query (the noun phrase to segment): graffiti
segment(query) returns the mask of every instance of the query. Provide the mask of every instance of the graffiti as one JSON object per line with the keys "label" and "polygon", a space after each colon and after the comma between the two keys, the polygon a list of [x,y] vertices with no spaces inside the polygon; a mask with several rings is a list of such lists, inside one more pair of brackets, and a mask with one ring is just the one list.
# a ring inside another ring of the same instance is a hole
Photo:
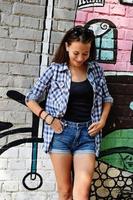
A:
{"label": "graffiti", "polygon": [[12,123],[4,122],[0,121],[0,131],[4,131],[3,130],[11,128],[13,126]]}
{"label": "graffiti", "polygon": [[133,66],[133,46],[132,44],[132,48],[130,61]]}
{"label": "graffiti", "polygon": [[[25,136],[20,139],[15,140],[10,142],[5,145],[1,146],[0,151],[0,155],[4,152],[13,147],[24,143],[32,143],[32,153],[31,170],[29,173],[24,176],[23,181],[22,181],[25,188],[29,190],[35,190],[41,187],[43,182],[41,175],[37,173],[37,161],[38,143],[43,143],[43,139],[38,137],[39,119],[33,112],[32,116],[33,118],[31,127],[26,127],[8,130],[5,130],[13,126],[11,123],[0,122],[3,128],[1,128],[1,131],[4,130],[0,135],[0,139],[11,135],[15,135],[16,134],[20,136],[20,133],[27,133],[28,135]],[[12,90],[7,92],[7,96],[22,104],[23,105],[25,105],[25,96],[17,91]],[[32,134],[29,134],[30,132]],[[41,106],[43,103],[42,101],[42,103]],[[37,182],[36,184],[34,183]],[[32,185],[33,183],[33,187]]]}
{"label": "graffiti", "polygon": [[[127,72],[128,71],[132,72],[133,71],[132,52],[132,24],[131,22],[133,10],[132,4],[127,4],[126,6],[122,5],[121,6],[119,1],[114,2],[116,3],[110,1],[109,3],[104,2],[106,3],[102,7],[98,7],[94,5],[93,4],[94,9],[90,8],[90,6],[86,4],[85,8],[83,7],[77,10],[75,22],[75,24],[81,24],[85,25],[88,24],[94,20],[97,25],[97,20],[105,21],[108,20],[109,22],[108,26],[106,25],[107,27],[111,24],[115,25],[114,26],[114,31],[115,35],[113,36],[117,36],[108,41],[108,38],[104,38],[103,44],[103,48],[105,46],[112,48],[109,52],[107,51],[104,52],[104,49],[102,49],[102,54],[101,58],[98,58],[98,62],[103,63],[103,66],[105,70],[112,71],[123,71]],[[97,45],[100,41],[100,37],[99,36],[99,41],[95,41]],[[83,15],[85,17],[81,17],[81,21],[79,17]],[[96,29],[96,25],[92,28]],[[129,28],[128,32],[125,30]],[[99,54],[99,51],[97,51],[97,54]],[[120,7],[122,9],[119,11]],[[130,1],[126,1],[124,2],[128,2]],[[112,31],[113,33],[113,29],[112,27]],[[114,56],[114,60],[113,62],[113,58]],[[94,8],[97,7],[96,9]],[[127,17],[126,15],[127,12]],[[101,46],[99,49],[100,50]]]}
{"label": "graffiti", "polygon": [[[110,200],[114,199],[121,200],[131,200],[133,197],[133,177],[131,176],[133,172],[133,102],[133,98],[132,100],[133,92],[133,76],[128,75],[124,75],[125,72],[133,72],[133,54],[132,35],[131,31],[125,29],[133,29],[130,21],[133,17],[132,12],[133,12],[132,7],[133,1],[116,1],[105,3],[101,7],[94,4],[92,5],[90,6],[88,2],[83,2],[79,1],[79,5],[76,17],[75,24],[81,24],[88,28],[93,30],[96,37],[97,61],[100,62],[105,70],[108,71],[108,76],[106,76],[107,81],[110,92],[114,99],[114,103],[109,117],[106,125],[103,131],[103,138],[101,146],[100,156],[97,162],[93,183],[91,188],[91,192],[90,199],[97,200],[101,200],[105,199]],[[116,74],[123,71],[123,73],[121,76]],[[109,76],[112,71],[116,75]],[[127,13],[127,17],[126,19],[125,13]],[[90,8],[92,6],[94,7],[94,9]],[[127,37],[125,36],[128,31]],[[119,4],[125,4],[125,6]],[[121,7],[121,11],[117,11],[120,9]],[[81,20],[79,19],[81,14]],[[84,17],[83,19],[82,13]]]}
{"label": "graffiti", "polygon": [[[110,200],[114,199],[124,200],[131,199],[133,195],[133,189],[132,187],[133,179],[132,175],[133,171],[133,139],[132,135],[133,129],[133,110],[129,108],[132,101],[132,86],[127,90],[125,92],[125,88],[128,88],[128,85],[132,85],[133,79],[132,77],[128,77],[128,82],[126,76],[106,76],[108,86],[112,96],[114,97],[114,105],[112,108],[110,116],[104,129],[103,130],[103,137],[99,159],[98,159],[96,168],[93,182],[91,192],[91,198],[95,200],[105,199]],[[124,101],[122,101],[123,97],[123,89],[126,95],[124,95]],[[128,145],[126,144],[128,139]],[[126,84],[124,83],[126,80]]]}
{"label": "graffiti", "polygon": [[111,111],[110,116],[107,122],[107,126],[104,129],[104,135],[106,135],[111,132],[114,131],[118,130],[127,129],[128,131],[131,129],[133,129],[133,108],[132,110],[133,92],[132,88],[133,86],[133,78],[132,76],[120,75],[122,76],[107,76],[106,78],[110,92],[114,98],[114,103]]}
{"label": "graffiti", "polygon": [[100,19],[95,19],[97,20],[92,20],[85,24],[85,28],[86,27],[93,30],[96,37],[96,53],[97,51],[96,59],[98,62],[107,63],[116,63],[117,51],[117,30],[114,24],[108,20]]}
{"label": "graffiti", "polygon": [[[91,194],[91,198],[94,200],[110,200],[114,199],[124,200],[133,198],[132,193],[133,189],[132,186],[133,180],[132,176],[133,170],[133,102],[132,98],[133,94],[132,90],[133,86],[133,76],[122,76],[116,75],[106,77],[110,92],[114,98],[114,104],[111,111],[110,116],[103,131],[103,139],[101,147],[100,157],[97,161],[96,169],[92,185]],[[132,30],[126,31],[127,26],[132,19],[132,15],[126,19],[124,12],[118,17],[116,11],[121,3],[126,9],[133,5],[133,1],[127,0],[121,0],[114,4],[109,1],[107,5],[104,0],[79,0],[78,4],[77,17],[78,15],[78,10],[83,11],[85,10],[88,16],[82,23],[88,28],[93,30],[96,37],[97,61],[102,63],[105,70],[116,72],[133,72],[133,59]],[[39,124],[39,118],[33,114],[32,117],[32,123],[31,127],[13,128],[13,124],[6,122],[0,122],[0,140],[5,137],[9,138],[7,143],[0,146],[0,155],[11,148],[24,143],[28,143],[32,144],[31,169],[23,178],[22,183],[27,190],[35,190],[40,188],[43,183],[42,176],[37,172],[38,144],[43,143],[43,138],[39,136],[38,132]],[[43,71],[43,67],[45,62],[42,54],[43,50],[47,51],[46,54],[48,54],[50,50],[50,42],[51,36],[52,22],[51,20],[50,28],[48,32],[48,45],[44,42],[41,50],[40,61],[40,75]],[[8,91],[7,96],[25,106],[25,101],[24,103],[25,96],[16,91]],[[47,12],[48,2],[54,6],[54,0],[50,1],[46,0],[46,7],[44,19],[44,30],[45,28],[45,21],[47,17]],[[11,141],[10,140],[11,135],[19,136],[21,138]],[[108,6],[110,6],[110,10],[116,14],[108,14]],[[75,19],[75,24],[81,22]],[[45,32],[43,32],[42,42],[43,41]],[[51,12],[51,17],[53,14],[53,9]],[[126,10],[127,15],[128,15],[128,10]],[[94,7],[96,7],[96,13]],[[116,9],[114,12],[113,8]]]}
{"label": "graffiti", "polygon": [[[0,155],[11,148],[25,143],[31,143],[32,145],[31,165],[31,169],[23,178],[22,182],[24,187],[28,190],[36,190],[40,188],[42,186],[43,182],[42,176],[38,173],[37,172],[37,165],[38,145],[39,143],[43,143],[43,138],[38,136],[39,126],[39,119],[33,112],[32,117],[32,123],[31,127],[25,127],[19,128],[13,129],[15,128],[9,129],[9,128],[13,127],[13,124],[5,122],[0,122],[0,139],[6,137],[8,142],[7,143],[2,145],[2,141],[0,144]],[[53,14],[54,0],[49,0],[51,1],[46,0],[45,6],[44,19],[42,35],[42,40],[43,42],[44,38],[46,26],[47,16],[49,19],[49,27],[47,30],[48,42],[48,44],[50,39],[52,20],[50,23],[50,16],[51,14],[51,19]],[[7,92],[7,96],[12,99],[20,103],[25,106],[25,96],[17,91],[11,90]],[[42,55],[45,48],[45,51],[49,52],[49,45],[44,46],[42,42],[41,49],[40,58],[40,63],[38,64],[42,67],[40,67],[40,74],[43,73],[44,61],[44,60]],[[11,135],[16,135],[19,139],[11,141],[10,138]],[[43,102],[39,104],[43,107]]]}
{"label": "graffiti", "polygon": [[128,5],[133,6],[133,1],[131,0],[119,0],[121,4],[126,5]]}
{"label": "graffiti", "polygon": [[[132,194],[133,196],[132,183],[133,180],[132,173],[129,173],[128,176],[127,176],[125,171],[120,170],[100,161],[98,161],[96,167],[92,185],[91,190],[91,196],[90,194],[91,199],[96,200],[104,200],[102,199],[109,200],[131,200]],[[126,187],[126,192],[123,194],[122,194],[123,190],[124,192]],[[123,199],[123,195],[124,195],[125,198],[125,195],[128,197]]]}
{"label": "graffiti", "polygon": [[105,0],[79,0],[78,5],[78,9],[82,9],[88,7],[99,7],[104,6]]}

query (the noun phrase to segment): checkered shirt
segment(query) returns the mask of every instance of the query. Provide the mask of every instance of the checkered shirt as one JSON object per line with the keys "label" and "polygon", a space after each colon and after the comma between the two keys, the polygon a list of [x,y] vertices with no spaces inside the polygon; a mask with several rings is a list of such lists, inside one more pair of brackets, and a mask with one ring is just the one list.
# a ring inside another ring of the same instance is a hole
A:
{"label": "checkered shirt", "polygon": [[[44,73],[37,81],[31,89],[26,96],[26,101],[33,100],[39,102],[45,94],[46,90],[48,90],[46,101],[45,110],[47,112],[54,117],[56,117],[62,119],[66,111],[69,97],[71,82],[71,74],[69,69],[65,62],[64,64],[50,63],[52,64],[48,67],[47,67]],[[108,102],[113,103],[113,99],[109,93],[107,86],[106,81],[103,70],[99,65],[97,62],[89,62],[88,64],[88,68],[87,72],[88,76],[88,79],[93,88],[94,96],[93,105],[91,115],[92,122],[96,122],[99,121],[102,113],[102,106],[104,102]],[[54,132],[52,128],[48,125],[45,122],[43,130],[44,146],[45,153],[49,151],[49,147],[53,137]],[[96,154],[98,157],[99,153],[100,145],[102,137],[102,131],[95,136]]]}

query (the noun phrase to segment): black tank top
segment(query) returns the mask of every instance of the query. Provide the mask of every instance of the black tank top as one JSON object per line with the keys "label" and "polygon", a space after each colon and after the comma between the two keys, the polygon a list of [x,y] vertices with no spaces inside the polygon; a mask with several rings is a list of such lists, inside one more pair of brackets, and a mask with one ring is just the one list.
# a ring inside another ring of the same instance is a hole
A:
{"label": "black tank top", "polygon": [[93,90],[91,85],[87,78],[87,80],[80,82],[72,82],[71,85],[69,98],[66,112],[64,116],[64,119],[69,121],[78,122],[85,122],[90,120],[91,118],[91,111],[93,104]]}

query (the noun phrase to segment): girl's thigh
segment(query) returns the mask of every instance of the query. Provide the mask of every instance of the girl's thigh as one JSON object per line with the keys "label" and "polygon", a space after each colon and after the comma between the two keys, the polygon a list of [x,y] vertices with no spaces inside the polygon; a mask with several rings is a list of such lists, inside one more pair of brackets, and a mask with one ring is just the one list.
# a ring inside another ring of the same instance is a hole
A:
{"label": "girl's thigh", "polygon": [[85,190],[90,188],[88,187],[90,187],[94,172],[95,168],[95,154],[89,153],[91,154],[75,154],[74,157],[74,187],[76,188],[80,188],[81,191],[81,188],[85,189]]}
{"label": "girl's thigh", "polygon": [[58,189],[62,188],[66,188],[71,187],[72,179],[71,181],[71,176],[72,160],[72,155],[69,153],[64,153],[66,154],[60,153],[50,153],[50,157],[52,162],[55,173]]}

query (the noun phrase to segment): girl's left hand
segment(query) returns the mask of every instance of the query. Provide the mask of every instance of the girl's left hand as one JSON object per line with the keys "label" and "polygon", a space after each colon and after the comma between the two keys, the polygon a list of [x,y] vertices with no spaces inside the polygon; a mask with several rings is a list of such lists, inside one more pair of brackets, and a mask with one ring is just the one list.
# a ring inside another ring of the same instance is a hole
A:
{"label": "girl's left hand", "polygon": [[89,132],[90,136],[95,136],[100,130],[101,132],[101,129],[105,126],[105,122],[103,121],[97,121],[99,122],[95,122],[90,125],[88,129],[88,134]]}

